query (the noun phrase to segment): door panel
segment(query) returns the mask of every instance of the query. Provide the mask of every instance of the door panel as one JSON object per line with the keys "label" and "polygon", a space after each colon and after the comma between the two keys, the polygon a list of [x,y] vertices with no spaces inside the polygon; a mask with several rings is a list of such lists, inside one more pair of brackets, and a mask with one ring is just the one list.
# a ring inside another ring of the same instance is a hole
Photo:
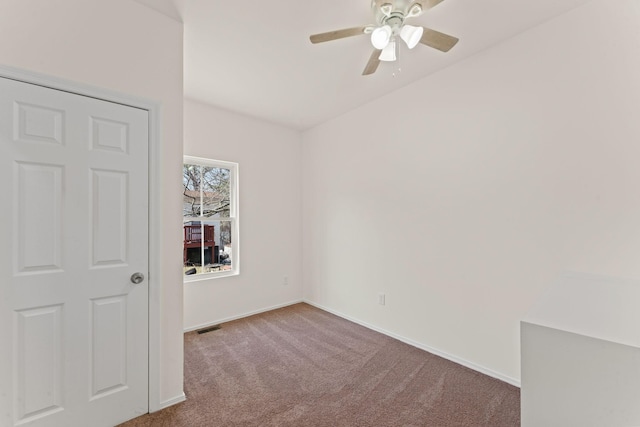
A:
{"label": "door panel", "polygon": [[92,231],[92,267],[115,265],[127,265],[127,238],[128,234],[127,203],[128,176],[127,172],[98,170],[91,170],[92,184],[91,188],[92,196],[91,207],[92,213],[91,217],[92,221],[91,227]]}
{"label": "door panel", "polygon": [[148,273],[148,113],[144,110],[6,79],[0,77],[0,194],[5,208],[0,210],[0,348],[0,426],[112,426],[148,411],[148,283],[133,284],[129,278],[135,272]]}
{"label": "door panel", "polygon": [[14,117],[15,121],[14,126],[15,141],[22,142],[45,142],[63,145],[64,123],[64,111],[39,105],[31,105],[16,101],[14,105],[15,114]]}
{"label": "door panel", "polygon": [[93,299],[92,304],[91,353],[91,370],[92,394],[91,399],[96,399],[127,387],[128,382],[127,373],[126,311],[127,295],[121,295],[112,297]]}
{"label": "door panel", "polygon": [[28,419],[39,415],[42,416],[62,410],[62,332],[61,327],[62,305],[16,311],[15,316],[16,329],[15,340],[14,378],[18,404],[17,419]]}
{"label": "door panel", "polygon": [[15,260],[14,271],[19,274],[24,273],[54,271],[61,269],[62,247],[62,224],[61,220],[62,200],[63,166],[16,162],[14,166],[17,189],[17,202],[14,207],[14,248],[16,256]]}

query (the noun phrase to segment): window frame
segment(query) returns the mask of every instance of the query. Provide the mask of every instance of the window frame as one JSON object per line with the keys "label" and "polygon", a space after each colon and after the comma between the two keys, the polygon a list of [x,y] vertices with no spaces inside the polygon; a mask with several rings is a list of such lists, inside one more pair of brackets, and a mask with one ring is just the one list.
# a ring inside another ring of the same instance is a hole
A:
{"label": "window frame", "polygon": [[[229,192],[230,205],[228,217],[216,218],[212,220],[202,215],[202,209],[199,216],[184,216],[184,211],[182,215],[183,223],[183,229],[185,223],[189,221],[198,221],[203,226],[211,222],[218,222],[229,221],[231,224],[231,259],[232,261],[230,270],[216,271],[207,272],[191,275],[183,275],[183,282],[188,283],[212,279],[235,276],[240,274],[239,210],[239,167],[238,163],[206,158],[184,155],[183,158],[183,168],[185,164],[208,167],[228,169],[230,173]],[[203,190],[201,187],[201,201]],[[201,234],[204,236],[204,229]],[[200,261],[205,261],[202,257]]]}

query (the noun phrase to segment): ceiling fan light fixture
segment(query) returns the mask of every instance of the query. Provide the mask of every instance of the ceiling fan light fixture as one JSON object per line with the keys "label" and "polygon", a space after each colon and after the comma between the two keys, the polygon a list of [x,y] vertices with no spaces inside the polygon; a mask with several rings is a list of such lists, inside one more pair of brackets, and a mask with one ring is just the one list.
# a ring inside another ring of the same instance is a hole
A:
{"label": "ceiling fan light fixture", "polygon": [[422,37],[424,31],[423,27],[419,27],[408,25],[404,25],[400,32],[400,36],[407,45],[409,49],[413,49],[420,41]]}
{"label": "ceiling fan light fixture", "polygon": [[375,29],[371,34],[371,42],[374,47],[379,50],[384,49],[389,45],[392,34],[392,30],[389,25],[385,25]]}
{"label": "ceiling fan light fixture", "polygon": [[391,62],[396,61],[397,57],[396,52],[396,42],[395,40],[391,40],[388,44],[382,51],[379,57],[379,60],[382,61]]}
{"label": "ceiling fan light fixture", "polygon": [[393,10],[393,4],[389,3],[386,3],[381,6],[380,5],[380,10],[386,17],[390,16],[390,15]]}
{"label": "ceiling fan light fixture", "polygon": [[410,7],[408,14],[407,13],[407,18],[417,17],[418,16],[423,12],[422,7],[420,4],[417,3]]}
{"label": "ceiling fan light fixture", "polygon": [[418,44],[422,44],[428,47],[444,52],[448,52],[458,43],[459,39],[449,35],[426,27],[405,25],[407,18],[414,18],[443,2],[445,0],[369,0],[371,4],[371,10],[374,18],[372,24],[355,27],[340,29],[311,35],[309,38],[311,43],[315,44],[357,36],[367,35],[374,48],[362,73],[365,76],[375,73],[381,61],[397,61],[393,75],[395,76],[400,69],[399,64],[399,56],[400,45],[405,44],[411,50]]}

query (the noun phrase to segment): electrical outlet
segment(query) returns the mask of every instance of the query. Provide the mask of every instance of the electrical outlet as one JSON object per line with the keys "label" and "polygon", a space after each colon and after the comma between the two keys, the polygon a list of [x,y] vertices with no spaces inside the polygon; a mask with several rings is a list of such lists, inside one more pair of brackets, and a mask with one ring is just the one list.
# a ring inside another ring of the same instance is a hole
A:
{"label": "electrical outlet", "polygon": [[384,293],[379,293],[378,296],[378,301],[379,305],[380,305],[384,306],[386,301],[386,297]]}
{"label": "electrical outlet", "polygon": [[287,275],[285,275],[284,277],[283,275],[283,280],[282,282],[283,286],[288,286],[289,282],[289,279]]}

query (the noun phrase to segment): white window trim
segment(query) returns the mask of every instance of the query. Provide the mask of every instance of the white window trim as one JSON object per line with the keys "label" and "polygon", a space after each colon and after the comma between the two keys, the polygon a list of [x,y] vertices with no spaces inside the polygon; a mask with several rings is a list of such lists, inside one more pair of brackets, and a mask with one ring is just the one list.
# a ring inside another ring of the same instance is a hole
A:
{"label": "white window trim", "polygon": [[[184,283],[189,283],[213,279],[235,276],[240,274],[240,249],[239,230],[240,226],[239,217],[239,164],[232,162],[184,155],[183,160],[183,164],[191,164],[229,169],[231,173],[230,180],[230,214],[229,218],[232,222],[232,236],[231,234],[232,249],[231,260],[232,258],[231,270],[223,271],[216,271],[187,276],[183,274],[183,279]],[[183,221],[186,219],[207,222],[207,218],[197,217],[183,217]]]}

